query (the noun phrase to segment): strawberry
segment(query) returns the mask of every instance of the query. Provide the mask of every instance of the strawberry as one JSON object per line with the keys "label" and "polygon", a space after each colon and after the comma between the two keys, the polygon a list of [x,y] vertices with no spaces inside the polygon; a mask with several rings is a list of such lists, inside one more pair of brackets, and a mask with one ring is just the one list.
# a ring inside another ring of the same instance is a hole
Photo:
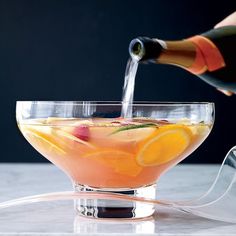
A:
{"label": "strawberry", "polygon": [[90,137],[90,131],[88,126],[84,125],[80,125],[80,126],[75,127],[72,134],[76,137],[84,141],[89,141]]}

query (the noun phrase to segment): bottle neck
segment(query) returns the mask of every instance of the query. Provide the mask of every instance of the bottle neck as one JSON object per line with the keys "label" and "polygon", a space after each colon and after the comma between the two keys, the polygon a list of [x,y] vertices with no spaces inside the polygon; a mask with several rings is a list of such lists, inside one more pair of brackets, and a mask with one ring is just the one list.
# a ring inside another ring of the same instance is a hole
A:
{"label": "bottle neck", "polygon": [[196,47],[194,43],[188,40],[182,40],[180,41],[162,41],[162,45],[164,42],[165,46],[163,47],[162,51],[159,56],[159,57],[156,58],[156,62],[160,64],[169,64],[176,65],[182,67],[186,69],[190,67],[194,64],[196,56]]}

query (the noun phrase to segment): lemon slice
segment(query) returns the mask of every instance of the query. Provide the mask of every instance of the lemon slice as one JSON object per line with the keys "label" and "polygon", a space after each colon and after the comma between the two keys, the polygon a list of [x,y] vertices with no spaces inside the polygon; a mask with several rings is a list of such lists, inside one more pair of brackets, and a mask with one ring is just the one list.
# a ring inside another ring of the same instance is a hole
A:
{"label": "lemon slice", "polygon": [[59,130],[54,131],[56,132],[58,136],[61,136],[73,141],[75,141],[84,145],[85,145],[90,148],[94,149],[95,147],[95,146],[87,142],[82,140],[83,139],[80,139],[69,133],[63,130],[57,129]]}
{"label": "lemon slice", "polygon": [[163,164],[172,160],[176,158],[189,146],[191,139],[192,135],[190,129],[183,125],[167,125],[169,126],[161,127],[153,134],[141,144],[141,148],[137,156],[137,162],[142,166],[153,166]]}
{"label": "lemon slice", "polygon": [[189,126],[190,130],[192,131],[193,135],[199,135],[203,136],[208,134],[210,130],[210,126],[205,124],[197,124],[195,125]]}
{"label": "lemon slice", "polygon": [[141,140],[145,139],[150,136],[153,132],[157,130],[156,127],[144,127],[146,128],[132,129],[123,131],[110,135],[109,138],[117,140],[126,141],[130,142],[133,141],[137,141],[137,142]]}
{"label": "lemon slice", "polygon": [[50,149],[52,151],[56,150],[55,151],[60,154],[65,154],[66,152],[53,142],[51,138],[47,134],[39,132],[39,131],[34,129],[31,127],[24,127],[24,131],[23,132],[26,136],[26,137],[28,136],[33,146],[35,143],[36,147],[42,148],[46,150]]}
{"label": "lemon slice", "polygon": [[48,117],[48,118],[44,120],[44,123],[49,125],[56,126],[68,127],[68,128],[81,125],[93,125],[93,122],[89,120],[82,119],[76,118],[71,118],[55,117]]}
{"label": "lemon slice", "polygon": [[45,119],[45,123],[50,124],[56,122],[58,122],[63,121],[61,122],[65,121],[66,123],[66,121],[70,122],[73,121],[77,122],[78,120],[78,118],[72,118],[74,117],[69,118],[61,117],[49,117]]}
{"label": "lemon slice", "polygon": [[94,152],[91,152],[83,156],[85,158],[96,161],[100,163],[113,169],[115,172],[129,176],[135,177],[136,176],[141,172],[142,168],[142,167],[137,164],[135,157],[131,154],[123,151],[115,150],[109,150],[104,149],[106,150],[98,150]]}

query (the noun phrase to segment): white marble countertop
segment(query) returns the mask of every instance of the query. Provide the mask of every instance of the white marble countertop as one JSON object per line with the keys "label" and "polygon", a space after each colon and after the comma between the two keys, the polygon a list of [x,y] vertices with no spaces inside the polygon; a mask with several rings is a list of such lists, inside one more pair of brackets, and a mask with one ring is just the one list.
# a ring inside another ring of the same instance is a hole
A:
{"label": "white marble countertop", "polygon": [[[72,201],[51,202],[37,203],[30,205],[0,210],[0,235],[89,235],[155,235],[236,235],[236,224],[232,224],[209,220],[157,206],[157,213],[150,219],[143,221],[115,221],[89,220],[75,215]],[[8,200],[29,195],[38,194],[55,191],[69,190],[73,189],[69,180],[60,170],[50,164],[0,164],[0,201]],[[189,199],[200,196],[210,185],[214,179],[218,170],[219,166],[215,165],[178,165],[163,176],[159,182],[157,191],[160,199]]]}

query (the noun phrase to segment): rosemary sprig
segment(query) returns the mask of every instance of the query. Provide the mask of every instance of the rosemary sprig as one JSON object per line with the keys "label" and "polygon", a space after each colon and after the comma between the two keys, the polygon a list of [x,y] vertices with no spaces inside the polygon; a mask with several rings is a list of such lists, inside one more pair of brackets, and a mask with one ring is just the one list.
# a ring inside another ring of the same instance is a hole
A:
{"label": "rosemary sprig", "polygon": [[118,130],[113,131],[110,135],[112,135],[123,131],[135,129],[150,127],[158,127],[158,125],[154,123],[144,123],[146,124],[132,125],[127,125],[117,129]]}

